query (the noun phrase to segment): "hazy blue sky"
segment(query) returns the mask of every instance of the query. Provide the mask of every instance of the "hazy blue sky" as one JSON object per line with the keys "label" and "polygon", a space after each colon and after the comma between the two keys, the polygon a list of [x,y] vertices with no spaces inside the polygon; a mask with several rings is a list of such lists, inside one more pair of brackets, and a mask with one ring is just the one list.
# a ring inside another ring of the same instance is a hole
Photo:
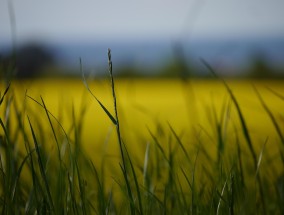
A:
{"label": "hazy blue sky", "polygon": [[[113,39],[151,39],[155,38],[174,39],[189,35],[194,38],[229,37],[284,36],[284,0],[180,0],[162,0],[158,1],[154,0],[144,0],[137,1],[131,0],[103,1],[87,0],[83,1],[67,0],[50,0],[46,1],[26,0],[12,0],[16,21],[16,36],[18,41],[27,40],[34,38],[38,38],[46,40]],[[8,0],[0,0],[0,42],[11,38],[10,20],[9,17]]]}

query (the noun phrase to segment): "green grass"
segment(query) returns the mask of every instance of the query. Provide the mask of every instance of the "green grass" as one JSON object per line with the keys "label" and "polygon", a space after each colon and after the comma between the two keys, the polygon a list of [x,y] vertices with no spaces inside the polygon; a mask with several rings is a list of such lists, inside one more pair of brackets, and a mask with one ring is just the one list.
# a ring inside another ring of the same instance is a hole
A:
{"label": "green grass", "polygon": [[[267,154],[269,138],[263,140],[261,150],[256,150],[241,107],[228,84],[222,80],[230,98],[223,106],[220,118],[213,106],[213,124],[211,128],[217,136],[212,137],[208,131],[200,126],[195,135],[190,142],[184,142],[182,137],[169,122],[163,125],[157,123],[157,130],[148,128],[148,141],[145,145],[145,153],[143,162],[136,158],[137,152],[129,150],[128,146],[138,144],[125,142],[121,131],[114,79],[112,68],[111,50],[108,50],[108,62],[113,102],[113,110],[108,109],[96,96],[89,87],[84,74],[81,60],[80,66],[86,88],[111,121],[116,130],[117,143],[120,155],[113,163],[108,162],[109,157],[102,156],[97,164],[92,157],[88,157],[84,147],[81,142],[84,114],[87,107],[83,107],[79,115],[72,106],[71,121],[73,126],[67,131],[60,122],[49,110],[41,96],[39,101],[29,96],[26,91],[25,105],[18,105],[14,97],[12,89],[13,85],[8,84],[0,98],[1,117],[0,162],[0,206],[1,214],[284,214],[284,159],[283,136],[283,124],[268,107],[255,87],[255,92],[264,110],[270,119],[279,138],[279,153],[273,156],[279,158],[279,162],[270,166],[270,158]],[[229,114],[233,109],[237,113],[238,121],[233,124],[240,125],[241,131],[233,135],[228,133],[226,128]],[[40,116],[36,113],[27,115],[27,99],[36,104],[38,109],[43,111],[44,115]],[[214,143],[216,148],[216,159],[210,154],[211,149],[204,141],[203,134],[207,134]],[[271,91],[271,95],[283,100],[283,96],[277,92]],[[41,128],[42,118],[51,131]],[[214,70],[204,61],[205,66],[214,74]],[[267,167],[276,174],[267,174]],[[191,150],[187,149],[188,144],[193,144]],[[229,146],[236,150],[224,150]],[[16,120],[11,120],[14,115]]]}

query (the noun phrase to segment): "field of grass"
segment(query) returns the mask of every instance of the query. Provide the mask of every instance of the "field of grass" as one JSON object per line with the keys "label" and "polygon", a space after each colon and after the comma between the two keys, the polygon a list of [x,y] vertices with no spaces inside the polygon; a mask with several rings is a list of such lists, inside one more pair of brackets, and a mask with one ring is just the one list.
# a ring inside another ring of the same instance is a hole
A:
{"label": "field of grass", "polygon": [[9,87],[2,82],[0,112],[1,116],[0,169],[0,208],[2,214],[189,214],[284,214],[284,188],[284,89],[283,81],[228,80],[224,83],[220,80],[121,79],[113,81],[112,74],[110,80],[74,79],[65,80],[52,79],[13,81]]}

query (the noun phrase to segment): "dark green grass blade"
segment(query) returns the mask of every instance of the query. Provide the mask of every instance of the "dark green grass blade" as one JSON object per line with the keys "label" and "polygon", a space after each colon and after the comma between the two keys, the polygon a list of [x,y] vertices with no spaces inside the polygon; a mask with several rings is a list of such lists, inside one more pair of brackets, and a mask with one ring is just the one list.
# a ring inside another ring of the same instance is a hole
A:
{"label": "dark green grass blade", "polygon": [[247,186],[245,184],[244,173],[243,166],[242,157],[242,153],[240,145],[240,142],[237,135],[236,138],[237,148],[238,164],[240,172],[241,182],[243,187]]}
{"label": "dark green grass blade", "polygon": [[175,131],[169,123],[168,124],[168,125],[170,129],[178,143],[186,157],[189,162],[190,160],[190,158],[187,151],[186,150],[182,142]]}
{"label": "dark green grass blade", "polygon": [[44,108],[44,106],[36,100],[28,95],[26,94],[25,96],[27,97],[43,108],[48,112],[49,115],[53,117],[53,118],[57,123],[60,127],[63,132],[66,139],[68,143],[69,148],[70,150],[70,143],[69,138],[66,131],[65,130],[62,125],[59,121],[46,107]]}
{"label": "dark green grass blade", "polygon": [[221,162],[222,156],[224,151],[225,145],[223,138],[222,131],[222,126],[225,110],[225,105],[222,106],[221,114],[222,112],[221,119],[218,119],[217,114],[217,112],[215,106],[212,107],[213,111],[214,119],[217,135],[217,142],[218,140],[217,149],[217,156],[218,160],[217,161],[217,165]]}
{"label": "dark green grass blade", "polygon": [[[253,147],[253,146],[245,120],[242,113],[239,105],[236,98],[232,92],[232,91],[225,81],[222,79],[221,79],[229,94],[237,110],[238,115],[241,122],[242,130],[244,135],[251,154],[253,159],[253,163],[254,165],[255,171],[257,171],[257,167],[258,165],[256,153]],[[266,208],[264,200],[264,196],[263,192],[261,179],[259,175],[257,177],[258,184],[259,186],[260,196],[262,203],[262,208],[265,212],[266,210]],[[217,77],[218,77],[213,69],[206,61],[202,60],[202,61],[209,71]]]}
{"label": "dark green grass blade", "polygon": [[168,164],[170,163],[169,159],[168,159],[166,154],[164,150],[161,146],[157,138],[151,131],[147,126],[148,131],[153,139],[155,144],[160,151],[167,162]]}
{"label": "dark green grass blade", "polygon": [[[131,214],[135,214],[135,209],[136,211],[135,207],[134,200],[133,198],[131,189],[129,184],[126,183],[126,191],[125,193],[125,189],[124,189],[122,184],[120,183],[119,182],[116,178],[112,177],[113,181],[119,186],[123,194],[127,199],[129,201],[130,209]],[[119,166],[122,172],[123,172],[123,173],[124,178],[126,173],[124,173],[125,171],[122,166],[120,162],[119,165]],[[126,176],[127,178],[127,175]]]}
{"label": "dark green grass blade", "polygon": [[[216,193],[219,198],[218,197],[218,202],[216,214],[219,214],[219,211],[221,206],[221,202],[225,202],[224,203],[226,207],[226,208],[230,209],[230,206],[232,206],[232,202],[230,202],[231,200],[229,195],[231,185],[230,184],[230,180],[232,177],[232,173],[234,166],[234,165],[230,167],[230,171],[229,171],[228,175],[224,176],[226,177],[226,179],[222,187],[221,194],[218,189],[216,189]],[[225,194],[226,190],[228,193],[228,195]],[[224,189],[227,187],[227,190]],[[232,212],[232,209],[231,210]]]}
{"label": "dark green grass blade", "polygon": [[102,179],[102,182],[101,182],[98,171],[97,170],[92,161],[90,159],[90,163],[93,171],[94,172],[98,187],[98,196],[97,196],[99,203],[99,210],[98,210],[100,214],[104,214],[107,210],[105,199],[104,188],[104,184]]}
{"label": "dark green grass blade", "polygon": [[213,144],[215,141],[215,140],[209,133],[201,124],[197,124],[198,128],[199,126],[200,131],[198,132],[203,132],[210,140]]}
{"label": "dark green grass blade", "polygon": [[234,215],[236,213],[234,213],[235,197],[235,192],[234,183],[235,185],[234,174],[232,173],[230,173],[230,179],[229,190],[230,194],[229,203],[229,213],[230,215]]}
{"label": "dark green grass blade", "polygon": [[42,103],[44,109],[48,119],[48,121],[51,127],[54,138],[57,146],[58,156],[60,163],[61,165],[61,160],[60,149],[58,140],[56,135],[55,130],[50,118],[49,113],[42,97],[40,96]]}
{"label": "dark green grass blade", "polygon": [[121,164],[119,164],[122,172],[123,174],[127,189],[128,199],[129,197],[130,210],[132,215],[135,214],[135,207],[134,200],[130,184],[127,174],[126,170],[124,168]]}
{"label": "dark green grass blade", "polygon": [[262,149],[259,155],[257,166],[256,173],[255,172],[255,177],[257,177],[259,172],[260,166],[262,160],[265,147],[268,141],[268,137],[267,137],[264,144],[263,145]]}
{"label": "dark green grass blade", "polygon": [[49,115],[53,117],[53,119],[55,119],[58,124],[61,128],[64,133],[64,134],[66,138],[68,142],[69,140],[68,136],[65,130],[61,124],[58,120],[49,110],[36,100],[30,96],[26,94],[25,96],[27,97],[36,103],[47,111]]}
{"label": "dark green grass blade", "polygon": [[277,92],[268,87],[266,87],[269,91],[282,100],[284,100],[284,96]]}
{"label": "dark green grass blade", "polygon": [[[130,212],[131,214],[135,214],[135,211],[140,212],[138,211],[140,210],[136,209],[134,200],[132,196],[130,198],[129,190],[127,187],[126,192],[123,186],[116,178],[112,177],[113,181],[119,186],[122,192],[122,193],[129,202],[130,206]],[[121,171],[124,171],[122,166],[119,162],[119,164]],[[124,212],[127,211],[123,208],[119,209],[122,210],[124,210],[122,211],[126,214],[128,214]],[[123,214],[121,212],[121,210],[119,214]],[[111,195],[110,197],[112,197]],[[110,202],[109,203],[110,205]]]}
{"label": "dark green grass blade", "polygon": [[[241,122],[242,130],[246,140],[248,146],[253,159],[255,170],[257,167],[257,157],[254,149],[253,146],[249,133],[245,120],[239,105],[236,98],[232,92],[232,91],[228,85],[224,80],[220,78],[227,90],[237,110],[238,115]],[[203,59],[201,59],[201,61],[206,67],[215,77],[219,78],[212,67]]]}
{"label": "dark green grass blade", "polygon": [[14,180],[14,184],[12,188],[12,202],[14,202],[16,190],[19,182],[20,176],[22,172],[22,169],[24,165],[28,159],[35,150],[34,148],[32,151],[27,154],[21,163],[17,172]]}
{"label": "dark green grass blade", "polygon": [[75,164],[77,172],[78,181],[79,185],[80,196],[82,205],[82,211],[84,215],[86,215],[87,214],[86,209],[86,203],[85,192],[85,188],[84,181],[82,181],[81,174],[79,170],[78,164],[76,160],[75,159]]}
{"label": "dark green grass blade", "polygon": [[3,188],[2,188],[4,193],[3,200],[3,205],[2,211],[3,213],[8,210],[9,211],[10,210],[12,206],[9,204],[11,204],[10,197],[11,188],[13,177],[13,157],[13,153],[11,148],[11,144],[8,131],[3,122],[1,118],[0,116],[0,124],[4,132],[5,137],[2,137],[4,149],[5,158],[3,162],[2,157],[2,152],[0,156],[1,160],[1,167],[3,174]]}
{"label": "dark green grass blade", "polygon": [[[49,119],[51,115],[52,117],[57,123],[64,134],[65,138],[66,138],[69,151],[69,156],[71,164],[72,165],[73,160],[71,156],[72,156],[72,152],[70,143],[70,139],[61,123],[59,121],[49,110],[36,100],[28,95],[27,96],[27,92],[26,91],[25,97],[29,98],[30,99],[43,108],[47,113],[49,117]],[[26,139],[26,135],[24,131],[24,135]],[[58,152],[59,154],[60,156],[60,151]]]}
{"label": "dark green grass blade", "polygon": [[[113,98],[114,106],[115,116],[116,118],[114,122],[117,122],[113,124],[117,125],[118,135],[120,138],[120,133],[118,119],[117,102],[115,90],[115,87],[113,75],[112,66],[111,51],[112,50],[108,49],[108,61],[109,71],[111,82],[111,86]],[[121,142],[120,144],[122,145]]]}
{"label": "dark green grass blade", "polygon": [[[112,189],[111,189],[108,196],[110,197],[108,197],[107,206],[107,210],[103,212],[107,215],[110,213],[111,207],[113,204],[113,198]],[[115,212],[115,207],[114,210]]]}
{"label": "dark green grass blade", "polygon": [[0,119],[0,124],[4,132],[6,141],[8,141],[7,145],[8,143],[9,145],[8,132],[1,118]]}
{"label": "dark green grass blade", "polygon": [[284,137],[281,131],[281,129],[276,119],[264,101],[262,97],[254,85],[253,87],[255,92],[261,103],[261,104],[268,115],[275,128],[276,131],[280,138],[283,145],[284,145]]}
{"label": "dark green grass blade", "polygon": [[125,157],[124,155],[123,144],[121,136],[119,118],[118,119],[117,101],[115,91],[115,87],[112,69],[112,62],[111,55],[111,51],[112,50],[108,49],[108,65],[111,82],[111,87],[112,91],[113,101],[115,116],[114,123],[116,126],[116,131],[119,145],[122,161],[122,166],[120,165],[121,168],[123,173],[125,182],[126,184],[129,197],[130,201],[130,206],[131,214],[135,214],[135,207],[132,190],[131,189],[130,182],[127,175],[128,173]]}
{"label": "dark green grass blade", "polygon": [[11,83],[9,83],[7,88],[5,90],[3,95],[0,100],[0,107],[3,102],[5,97],[5,96],[7,93],[10,87]]}
{"label": "dark green grass blade", "polygon": [[89,87],[84,74],[82,67],[82,62],[80,57],[80,70],[82,74],[83,82],[86,88],[99,104],[104,111],[113,123],[115,125],[117,125],[117,121],[116,120],[103,104],[101,102],[92,92]]}
{"label": "dark green grass blade", "polygon": [[[108,65],[111,82],[111,87],[112,91],[113,101],[115,116],[115,120],[116,130],[119,146],[122,159],[122,163],[124,171],[127,172],[127,168],[125,159],[124,155],[123,146],[121,135],[119,119],[118,116],[117,101],[116,97],[114,80],[113,76],[112,67],[111,50],[109,48],[108,50]],[[129,184],[127,177],[125,179],[127,184],[128,182]]]}
{"label": "dark green grass blade", "polygon": [[194,162],[192,173],[192,184],[191,182],[192,188],[192,200],[191,198],[192,202],[191,200],[192,207],[191,210],[191,214],[195,214],[196,213],[195,210],[196,205],[195,200],[196,202],[195,197],[196,199],[195,194],[195,172],[197,163],[197,159],[200,151],[200,146],[201,148],[200,143],[201,145],[200,141],[198,147],[196,154],[196,156]]}
{"label": "dark green grass blade", "polygon": [[[7,205],[7,201],[9,200],[9,183],[11,176],[10,178],[10,173],[8,172],[5,172],[5,167],[8,168],[8,171],[10,170],[9,163],[10,165],[10,160],[11,159],[7,158],[3,160],[3,156],[0,156],[0,162],[1,160],[0,167],[2,175],[2,180],[3,180],[2,184],[2,188],[3,196],[1,196],[2,204],[2,214],[8,213],[7,212],[7,208],[9,208],[9,205]],[[1,117],[0,119],[1,127],[2,127],[4,132],[6,141],[7,141],[6,144],[8,143],[8,138],[6,129],[3,122],[2,121]],[[5,141],[4,138],[5,137],[1,137],[3,142]],[[6,146],[5,146],[5,150],[10,150],[6,148],[8,147]],[[5,164],[6,161],[8,161],[6,165]],[[8,156],[7,153],[6,156]]]}
{"label": "dark green grass blade", "polygon": [[219,197],[218,205],[217,208],[216,215],[219,215],[220,205],[221,207],[221,202],[224,201],[225,205],[227,203],[225,199],[223,197],[225,189],[227,185],[227,178],[223,186],[221,193],[217,190],[216,191],[216,192]]}
{"label": "dark green grass blade", "polygon": [[174,155],[175,151],[176,150],[172,149],[171,139],[169,140],[168,149],[169,166],[168,171],[168,181],[166,186],[168,187],[171,192],[173,189],[173,185],[175,185],[175,179],[174,181],[175,173],[175,164]]}
{"label": "dark green grass blade", "polygon": [[[145,187],[141,187],[147,194],[148,195],[152,198],[151,201],[154,200],[156,201],[161,209],[164,210],[164,205],[162,201],[153,193]],[[152,203],[153,205],[153,202],[149,202]]]}
{"label": "dark green grass blade", "polygon": [[182,173],[186,180],[187,184],[188,184],[190,189],[191,189],[191,192],[193,190],[192,186],[188,177],[182,167],[181,169]]}
{"label": "dark green grass blade", "polygon": [[127,156],[131,167],[131,169],[133,176],[135,184],[135,186],[138,198],[138,201],[140,213],[141,214],[143,215],[143,210],[141,196],[140,189],[139,187],[137,178],[135,170],[131,159],[127,149],[124,143],[123,143],[126,153]]}
{"label": "dark green grass blade", "polygon": [[37,140],[32,126],[30,120],[28,116],[28,120],[32,134],[36,151],[38,158],[38,163],[41,175],[43,179],[47,193],[49,201],[49,203],[53,211],[54,211],[54,206],[51,195],[47,178],[44,167],[41,156]]}
{"label": "dark green grass blade", "polygon": [[177,174],[177,179],[179,187],[180,193],[177,199],[178,199],[179,203],[182,208],[181,207],[181,211],[185,212],[184,213],[189,215],[190,214],[190,210],[188,210],[188,204],[186,199],[186,195],[185,197],[186,194],[185,191],[184,191],[181,183]]}
{"label": "dark green grass blade", "polygon": [[[36,204],[35,202],[35,206],[39,212],[40,210],[40,204],[39,193],[43,193],[41,187],[40,183],[38,183],[38,179],[34,165],[33,157],[31,153],[29,153],[33,150],[31,150],[29,145],[27,141],[25,144],[26,152],[31,155],[29,156],[30,160],[30,167],[32,178],[33,192],[31,192],[30,198],[26,205],[26,207],[29,211],[32,207],[32,203],[33,195],[34,193]],[[39,189],[40,191],[37,190]]]}
{"label": "dark green grass blade", "polygon": [[71,180],[69,172],[68,173],[68,183],[70,191],[71,201],[71,205],[73,210],[73,214],[79,214],[77,204],[75,197],[73,186],[73,184],[74,180]]}

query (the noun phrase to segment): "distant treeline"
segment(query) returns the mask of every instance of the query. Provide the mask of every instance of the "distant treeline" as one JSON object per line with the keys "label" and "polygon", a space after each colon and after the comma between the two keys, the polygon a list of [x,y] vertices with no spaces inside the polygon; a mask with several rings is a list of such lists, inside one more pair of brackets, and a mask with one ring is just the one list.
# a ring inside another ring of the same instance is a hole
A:
{"label": "distant treeline", "polygon": [[[56,57],[45,47],[39,44],[31,43],[20,47],[18,49],[5,54],[0,55],[0,73],[1,77],[30,78],[52,76],[81,76],[80,72],[77,68],[71,69],[63,68],[58,65]],[[177,43],[173,48],[173,59],[165,61],[164,65],[157,68],[138,68],[130,64],[119,66],[114,65],[116,76],[121,77],[162,77],[185,78],[195,77],[208,78],[212,77],[205,67],[200,66],[198,67],[192,63],[190,58],[186,57],[183,51],[183,47]],[[234,77],[239,78],[284,78],[284,66],[281,67],[270,64],[265,56],[265,54],[260,51],[255,53],[249,61],[249,66],[245,68],[229,68],[212,65],[216,70],[220,76]],[[99,76],[104,76],[102,71]],[[96,69],[105,70],[101,68],[93,68]]]}

